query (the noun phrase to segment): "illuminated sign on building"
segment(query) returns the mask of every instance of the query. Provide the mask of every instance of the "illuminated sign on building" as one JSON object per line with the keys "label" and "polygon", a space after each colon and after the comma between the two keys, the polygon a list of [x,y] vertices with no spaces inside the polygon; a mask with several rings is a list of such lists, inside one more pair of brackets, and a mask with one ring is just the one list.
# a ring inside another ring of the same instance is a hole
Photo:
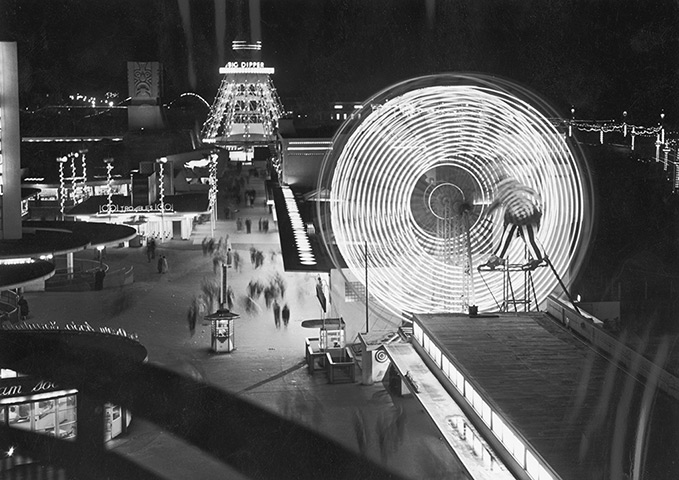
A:
{"label": "illuminated sign on building", "polygon": [[163,203],[165,204],[157,203],[159,204],[135,206],[127,205],[119,205],[111,204],[110,209],[108,204],[99,205],[99,214],[121,214],[147,212],[174,212],[174,208],[172,203]]}
{"label": "illuminated sign on building", "polygon": [[241,62],[227,62],[224,68],[264,68],[264,62],[252,61],[245,61]]}
{"label": "illuminated sign on building", "polygon": [[223,67],[219,68],[219,73],[224,74],[235,74],[239,73],[246,74],[274,74],[276,70],[272,67],[265,67],[263,62],[244,61],[242,62],[229,62]]}
{"label": "illuminated sign on building", "polygon": [[45,381],[27,377],[17,377],[12,379],[9,381],[3,381],[3,384],[0,384],[0,397],[15,397],[21,395],[26,395],[58,390],[62,388],[51,382]]}

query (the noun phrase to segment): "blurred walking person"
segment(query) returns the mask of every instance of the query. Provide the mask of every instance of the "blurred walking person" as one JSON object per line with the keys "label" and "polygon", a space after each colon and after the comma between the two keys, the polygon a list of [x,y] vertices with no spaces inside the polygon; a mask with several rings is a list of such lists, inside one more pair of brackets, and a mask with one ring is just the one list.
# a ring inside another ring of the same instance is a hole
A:
{"label": "blurred walking person", "polygon": [[273,302],[273,308],[274,320],[276,328],[280,328],[281,319],[280,315],[281,311],[279,303],[275,300]]}
{"label": "blurred walking person", "polygon": [[289,322],[290,316],[290,312],[289,308],[287,304],[285,304],[281,312],[284,325],[287,326]]}
{"label": "blurred walking person", "polygon": [[158,273],[162,274],[167,273],[168,269],[168,263],[165,255],[161,255],[158,260],[157,269],[158,269]]}

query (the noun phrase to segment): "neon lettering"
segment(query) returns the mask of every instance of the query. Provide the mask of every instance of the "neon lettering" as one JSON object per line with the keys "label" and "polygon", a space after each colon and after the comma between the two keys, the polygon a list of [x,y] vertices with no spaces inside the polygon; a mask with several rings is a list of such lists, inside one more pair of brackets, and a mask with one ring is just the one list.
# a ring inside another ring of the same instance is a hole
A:
{"label": "neon lettering", "polygon": [[51,390],[56,388],[55,384],[51,382],[41,381],[35,385],[31,391],[32,392],[38,392],[47,390]]}
{"label": "neon lettering", "polygon": [[166,203],[163,204],[159,203],[151,205],[132,206],[130,205],[118,205],[114,204],[110,205],[110,210],[108,204],[99,205],[99,213],[102,214],[117,213],[124,214],[128,213],[151,212],[174,212],[174,208],[172,203]]}
{"label": "neon lettering", "polygon": [[0,396],[14,396],[19,395],[22,393],[21,389],[21,385],[11,385],[13,386],[1,387],[0,388]]}

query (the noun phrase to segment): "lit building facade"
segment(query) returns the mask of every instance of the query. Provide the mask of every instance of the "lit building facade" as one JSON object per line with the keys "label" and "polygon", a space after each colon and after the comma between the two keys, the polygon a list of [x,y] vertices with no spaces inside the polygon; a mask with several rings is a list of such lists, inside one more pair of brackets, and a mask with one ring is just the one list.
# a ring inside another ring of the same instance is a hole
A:
{"label": "lit building facade", "polygon": [[[3,367],[0,371],[0,423],[14,428],[71,441],[75,441],[78,435],[78,423],[80,392],[75,386],[47,380],[31,375],[26,375]],[[29,325],[24,324],[16,327],[4,327],[9,333],[19,336],[35,334],[60,337],[58,341],[87,348],[93,346],[114,350],[134,362],[144,363],[147,359],[147,350],[137,340],[135,334],[129,334],[123,330],[101,327],[96,330],[87,324],[83,325],[68,324],[66,329],[57,329],[56,324],[42,325],[35,330]],[[104,441],[108,441],[126,432],[132,418],[130,413],[120,406],[107,403],[104,407]],[[31,459],[16,455],[9,455],[0,461],[0,471],[8,471],[23,463],[32,463]]]}

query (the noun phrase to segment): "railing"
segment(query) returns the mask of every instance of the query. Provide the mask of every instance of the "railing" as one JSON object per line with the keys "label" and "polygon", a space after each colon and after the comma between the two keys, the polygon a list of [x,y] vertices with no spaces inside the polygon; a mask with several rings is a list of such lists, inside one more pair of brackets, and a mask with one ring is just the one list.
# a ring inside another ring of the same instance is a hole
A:
{"label": "railing", "polygon": [[616,337],[603,330],[603,322],[592,316],[581,313],[569,302],[551,295],[547,299],[547,313],[558,322],[613,358],[629,370],[634,365],[634,373],[647,378],[658,378],[658,387],[674,398],[679,400],[679,378],[619,341]]}
{"label": "railing", "polygon": [[18,301],[19,295],[13,291],[8,290],[4,291],[0,291],[0,324],[4,321],[9,321],[16,324],[20,319],[20,311],[17,303]]}
{"label": "railing", "polygon": [[71,272],[67,271],[66,266],[65,259],[55,257],[54,261],[56,270],[54,275],[49,279],[45,281],[45,289],[51,291],[77,291],[92,290],[94,285],[94,274],[100,268],[104,268],[108,272],[109,266],[94,260],[78,259],[74,259],[73,268]]}
{"label": "railing", "polygon": [[122,267],[118,269],[114,270],[108,272],[104,280],[104,288],[113,288],[122,286],[130,284],[134,282],[134,266],[130,265],[131,266]]}
{"label": "railing", "polygon": [[106,275],[104,279],[104,288],[112,288],[133,283],[134,279],[134,267],[130,265],[119,268],[111,271],[109,265],[92,260],[78,259],[74,264],[74,268],[73,272],[66,272],[65,268],[61,268],[49,279],[45,283],[45,289],[51,291],[77,291],[90,290],[94,289],[94,274],[100,268],[104,268]]}
{"label": "railing", "polygon": [[78,389],[78,433],[75,441],[63,440],[9,427],[0,423],[0,451],[8,451],[12,446],[17,454],[28,456],[45,465],[62,469],[67,473],[67,478],[156,479],[161,477],[104,446],[104,404],[113,403],[131,411],[135,418],[144,418],[166,431],[192,444],[245,476],[260,479],[301,478],[348,479],[363,478],[396,480],[402,477],[303,425],[281,417],[241,397],[151,364],[132,361],[113,348],[104,351],[97,342],[74,345],[77,335],[88,335],[82,332],[46,331],[7,331],[0,331],[0,366]]}

